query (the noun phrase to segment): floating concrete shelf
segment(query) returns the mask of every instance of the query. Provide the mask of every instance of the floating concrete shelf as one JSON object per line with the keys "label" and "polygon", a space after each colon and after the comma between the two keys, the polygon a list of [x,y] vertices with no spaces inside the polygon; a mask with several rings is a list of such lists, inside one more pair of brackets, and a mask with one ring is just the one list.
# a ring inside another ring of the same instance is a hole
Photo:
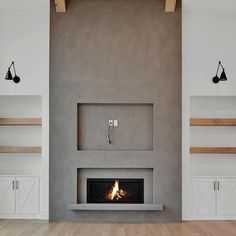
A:
{"label": "floating concrete shelf", "polygon": [[163,211],[163,209],[164,209],[162,204],[69,204],[68,207],[68,209],[72,210],[87,211],[110,211]]}

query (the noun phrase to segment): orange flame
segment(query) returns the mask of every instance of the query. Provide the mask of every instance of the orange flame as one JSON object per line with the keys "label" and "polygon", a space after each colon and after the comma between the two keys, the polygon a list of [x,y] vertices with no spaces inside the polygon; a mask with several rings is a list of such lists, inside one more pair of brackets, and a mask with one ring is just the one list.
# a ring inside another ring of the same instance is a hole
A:
{"label": "orange flame", "polygon": [[119,188],[119,180],[115,180],[115,181],[114,185],[113,185],[111,190],[109,192],[106,197],[109,200],[118,200],[122,198],[125,198],[127,196],[127,192]]}

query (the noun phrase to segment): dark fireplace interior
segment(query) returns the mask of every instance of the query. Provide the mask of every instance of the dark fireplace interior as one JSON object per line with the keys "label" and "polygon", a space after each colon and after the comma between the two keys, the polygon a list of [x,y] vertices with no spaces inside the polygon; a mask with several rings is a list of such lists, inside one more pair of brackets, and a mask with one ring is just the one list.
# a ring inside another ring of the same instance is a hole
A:
{"label": "dark fireplace interior", "polygon": [[88,178],[87,181],[87,203],[144,203],[144,179],[122,179],[116,178],[118,179],[98,178]]}

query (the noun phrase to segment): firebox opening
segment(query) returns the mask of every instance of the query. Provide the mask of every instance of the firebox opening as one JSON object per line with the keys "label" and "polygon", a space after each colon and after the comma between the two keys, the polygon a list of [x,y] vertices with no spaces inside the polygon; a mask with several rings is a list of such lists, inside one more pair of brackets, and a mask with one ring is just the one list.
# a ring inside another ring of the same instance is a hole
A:
{"label": "firebox opening", "polygon": [[89,178],[87,180],[87,203],[144,203],[144,179],[123,179],[117,178],[111,179]]}

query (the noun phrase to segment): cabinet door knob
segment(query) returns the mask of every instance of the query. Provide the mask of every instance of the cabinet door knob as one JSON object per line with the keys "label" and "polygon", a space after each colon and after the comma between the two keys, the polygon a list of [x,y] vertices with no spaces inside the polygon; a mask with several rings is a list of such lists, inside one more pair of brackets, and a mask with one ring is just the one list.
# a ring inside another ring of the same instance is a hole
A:
{"label": "cabinet door knob", "polygon": [[218,192],[220,188],[220,186],[219,181],[217,182],[218,184]]}
{"label": "cabinet door knob", "polygon": [[214,180],[213,184],[214,184],[213,190],[214,189],[215,192],[216,190],[216,182]]}
{"label": "cabinet door knob", "polygon": [[12,188],[14,191],[15,187],[15,181],[13,179],[12,184]]}
{"label": "cabinet door knob", "polygon": [[19,186],[18,185],[18,180],[16,180],[16,187],[17,191]]}

